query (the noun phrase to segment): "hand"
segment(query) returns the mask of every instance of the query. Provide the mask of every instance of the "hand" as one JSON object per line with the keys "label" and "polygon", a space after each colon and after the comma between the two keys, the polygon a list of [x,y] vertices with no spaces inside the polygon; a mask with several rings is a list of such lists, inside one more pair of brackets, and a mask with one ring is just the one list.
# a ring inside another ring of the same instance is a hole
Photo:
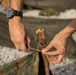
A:
{"label": "hand", "polygon": [[26,33],[24,29],[24,26],[23,25],[20,17],[14,17],[14,18],[9,20],[9,28],[11,40],[14,44],[15,46],[18,50],[29,51],[30,46],[29,43],[30,45],[30,40]]}
{"label": "hand", "polygon": [[[58,34],[57,34],[47,47],[42,50],[42,53],[50,56],[54,56],[54,60],[49,59],[49,62],[53,64],[54,64],[64,61],[64,60],[66,56],[67,47],[66,49],[68,41],[68,39],[69,39],[67,35],[66,35],[61,32]],[[50,52],[49,50],[53,49],[51,48],[55,48],[55,50]],[[55,58],[55,56],[56,56],[56,57]]]}

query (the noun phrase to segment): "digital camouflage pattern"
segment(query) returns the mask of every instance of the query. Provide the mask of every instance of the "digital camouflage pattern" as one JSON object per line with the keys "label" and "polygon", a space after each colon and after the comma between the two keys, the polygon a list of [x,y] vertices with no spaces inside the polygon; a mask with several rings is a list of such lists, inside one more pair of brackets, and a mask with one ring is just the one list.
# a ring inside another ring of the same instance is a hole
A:
{"label": "digital camouflage pattern", "polygon": [[36,52],[31,53],[33,54],[29,54],[29,55],[19,59],[8,64],[6,64],[0,67],[0,75],[37,75],[38,73],[38,67],[39,63],[38,65],[39,60],[38,57],[38,53]]}
{"label": "digital camouflage pattern", "polygon": [[[46,56],[41,54],[41,52],[36,51],[32,51],[32,49],[30,54],[19,59],[7,64],[5,64],[2,66],[0,66],[0,75],[51,75],[49,68],[49,64]],[[42,32],[37,32],[37,37],[39,38],[38,43],[38,48],[41,49],[45,46],[45,39],[44,34],[44,30],[40,31]]]}

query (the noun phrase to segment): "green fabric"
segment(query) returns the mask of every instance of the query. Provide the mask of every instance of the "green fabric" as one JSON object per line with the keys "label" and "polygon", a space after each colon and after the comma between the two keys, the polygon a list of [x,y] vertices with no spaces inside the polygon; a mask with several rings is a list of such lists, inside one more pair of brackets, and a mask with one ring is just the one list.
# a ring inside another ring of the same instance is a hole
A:
{"label": "green fabric", "polygon": [[27,56],[25,56],[17,60],[10,63],[6,64],[2,66],[0,66],[0,75],[37,75],[38,73],[38,69],[39,63],[38,65],[39,61],[39,57],[38,59],[39,55],[38,57],[38,52],[32,52],[32,54],[30,54]]}
{"label": "green fabric", "polygon": [[[28,55],[23,57],[18,59],[19,60],[12,61],[11,63],[5,64],[2,66],[0,66],[0,75],[50,75],[49,65],[46,55],[44,55],[40,52],[32,50],[29,50],[32,52]],[[40,44],[38,43],[37,47],[38,45],[38,49],[41,49],[39,50],[43,49],[44,46],[45,48],[45,39],[38,38],[40,39],[37,41],[41,40]]]}
{"label": "green fabric", "polygon": [[[40,65],[45,64],[43,62],[41,63],[41,61],[44,60],[40,57],[40,53],[37,52],[36,51],[33,51],[32,53],[17,60],[10,63],[4,65],[6,65],[0,66],[0,75],[43,75],[44,74],[44,75],[49,75],[49,74],[46,74],[46,72],[44,70],[45,70],[45,66],[43,65],[43,66],[39,67],[39,63],[40,63]],[[40,61],[40,62],[39,62]],[[41,69],[40,68],[41,68]],[[40,71],[41,70],[41,71]],[[40,73],[41,72],[41,73]]]}

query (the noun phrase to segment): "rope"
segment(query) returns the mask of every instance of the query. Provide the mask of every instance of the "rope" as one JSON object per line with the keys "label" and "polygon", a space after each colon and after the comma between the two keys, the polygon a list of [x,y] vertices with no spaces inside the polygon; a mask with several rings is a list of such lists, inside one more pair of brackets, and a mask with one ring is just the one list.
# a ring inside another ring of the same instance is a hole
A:
{"label": "rope", "polygon": [[[41,50],[30,47],[30,49],[38,52],[41,52]],[[47,54],[46,56],[48,60],[49,63],[49,56]],[[52,74],[54,75],[54,73],[52,69],[51,70]],[[52,63],[51,66],[52,68]]]}
{"label": "rope", "polygon": [[30,49],[38,52],[41,52],[41,50],[30,47]]}

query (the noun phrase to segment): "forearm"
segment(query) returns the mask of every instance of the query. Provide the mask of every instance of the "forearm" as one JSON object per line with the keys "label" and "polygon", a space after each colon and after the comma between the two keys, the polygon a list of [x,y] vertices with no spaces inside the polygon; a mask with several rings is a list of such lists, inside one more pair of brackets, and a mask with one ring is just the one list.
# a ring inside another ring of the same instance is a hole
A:
{"label": "forearm", "polygon": [[74,19],[70,24],[61,31],[58,35],[59,36],[60,34],[60,36],[65,38],[69,38],[72,34],[73,33],[76,31],[76,19]]}
{"label": "forearm", "polygon": [[[11,8],[13,8],[13,9],[18,11],[22,11],[22,8],[24,0],[11,0]],[[19,26],[21,25],[17,23],[20,23],[18,22],[22,23],[21,17],[17,16],[15,16],[11,19],[9,19],[9,25],[11,25],[13,27],[20,25]],[[14,24],[11,23],[15,22],[14,23]]]}
{"label": "forearm", "polygon": [[71,30],[72,33],[76,31],[76,19],[74,19],[68,26]]}
{"label": "forearm", "polygon": [[76,19],[74,19],[65,29],[66,32],[70,35],[76,31]]}
{"label": "forearm", "polygon": [[11,0],[11,8],[16,9],[14,10],[22,11],[22,8],[24,0]]}

